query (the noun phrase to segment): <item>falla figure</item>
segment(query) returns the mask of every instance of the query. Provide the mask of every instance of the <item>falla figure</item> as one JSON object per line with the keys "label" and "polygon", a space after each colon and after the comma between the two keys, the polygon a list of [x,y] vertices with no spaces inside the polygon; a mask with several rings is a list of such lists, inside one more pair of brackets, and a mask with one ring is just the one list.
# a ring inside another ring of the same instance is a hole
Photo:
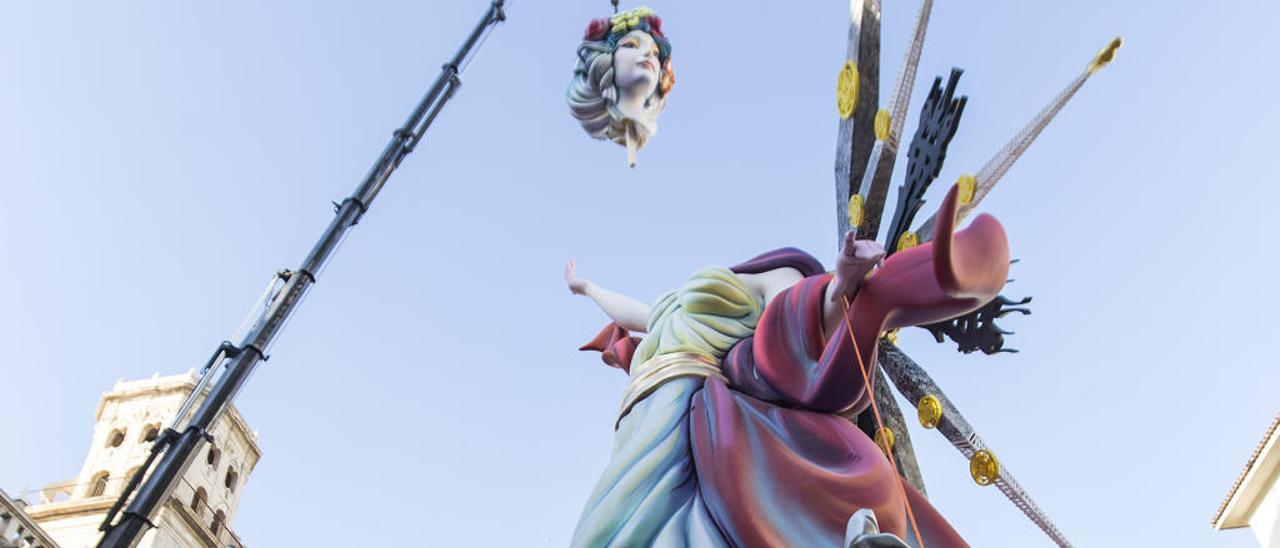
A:
{"label": "falla figure", "polygon": [[567,94],[567,101],[571,112],[588,134],[597,139],[606,139],[626,147],[629,167],[635,167],[637,153],[657,131],[657,119],[665,107],[675,81],[671,63],[671,46],[662,31],[662,20],[646,6],[590,21],[578,50],[578,60]]}
{"label": "falla figure", "polygon": [[[806,252],[792,248],[777,249],[730,267],[705,266],[650,305],[582,278],[571,260],[564,274],[570,292],[590,298],[612,321],[580,350],[599,351],[604,362],[628,375],[613,422],[616,432],[610,460],[586,501],[571,546],[787,546],[860,548],[963,547],[968,545],[912,483],[898,477],[892,432],[881,418],[874,378],[880,341],[899,328],[929,325],[960,318],[995,301],[1009,273],[1009,247],[1003,227],[992,215],[979,215],[961,231],[962,222],[1091,75],[1111,61],[1122,42],[1115,38],[1076,78],[975,175],[962,176],[919,230],[909,230],[927,187],[938,174],[967,97],[954,97],[956,70],[944,91],[939,77],[922,110],[920,125],[907,154],[910,177],[899,186],[900,197],[885,246],[856,237],[866,198],[888,185],[903,125],[933,1],[923,0],[916,28],[888,107],[863,102],[875,125],[861,130],[860,144],[870,145],[862,179],[853,181],[853,155],[837,156],[837,192],[843,239],[832,273]],[[625,145],[633,168],[636,152],[654,132],[674,80],[661,21],[649,9],[641,8],[589,23],[567,99],[574,115],[591,136]],[[938,410],[933,425],[950,424],[944,436],[963,452],[971,452],[970,473],[980,485],[1002,482],[1000,490],[1060,546],[1070,545],[988,450],[956,409],[942,410],[945,397],[921,367],[891,365],[911,378],[896,385],[934,397]],[[880,0],[853,0],[850,43],[878,55]],[[854,136],[860,81],[857,59],[847,59],[841,71],[838,99],[842,138]],[[867,433],[849,420],[867,411],[878,429]],[[884,212],[881,202],[870,210],[872,219]]]}
{"label": "falla figure", "polygon": [[570,292],[591,298],[612,321],[583,350],[601,351],[603,361],[629,375],[615,422],[616,433],[611,459],[584,507],[571,546],[852,546],[856,548],[907,546],[899,539],[919,537],[929,547],[959,547],[967,544],[919,492],[899,482],[895,470],[875,442],[845,418],[866,410],[873,400],[866,386],[882,332],[937,321],[974,310],[998,294],[1008,274],[1009,250],[1004,230],[994,216],[980,215],[966,229],[957,231],[958,188],[953,187],[939,208],[934,240],[886,257],[880,244],[847,234],[832,274],[810,255],[793,247],[775,250],[729,268],[705,267],[651,305],[579,277],[571,260],[564,275]]}

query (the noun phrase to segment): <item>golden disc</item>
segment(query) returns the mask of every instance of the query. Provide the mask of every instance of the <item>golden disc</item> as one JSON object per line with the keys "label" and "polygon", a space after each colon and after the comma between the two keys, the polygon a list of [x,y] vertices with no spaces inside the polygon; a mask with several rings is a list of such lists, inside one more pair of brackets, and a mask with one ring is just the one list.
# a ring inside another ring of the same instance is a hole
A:
{"label": "golden disc", "polygon": [[857,68],[851,59],[846,61],[839,72],[837,90],[837,103],[838,111],[842,119],[849,119],[853,114],[857,103],[859,92],[859,77]]}
{"label": "golden disc", "polygon": [[918,417],[922,426],[927,429],[933,429],[939,424],[942,418],[943,414],[942,406],[939,399],[934,394],[927,394],[918,401],[917,405]]}
{"label": "golden disc", "polygon": [[1092,61],[1088,69],[1090,73],[1095,72],[1108,64],[1113,60],[1118,49],[1123,45],[1123,41],[1121,37],[1116,37],[1101,51],[1097,55]]}
{"label": "golden disc", "polygon": [[978,485],[983,486],[989,485],[993,483],[999,478],[1000,470],[1000,466],[998,461],[994,455],[989,451],[984,449],[976,452],[972,457],[970,463],[970,468],[971,476]]}
{"label": "golden disc", "polygon": [[849,223],[852,228],[859,228],[864,220],[864,198],[859,194],[854,194],[849,200],[847,207],[847,212]]}
{"label": "golden disc", "polygon": [[886,455],[887,456],[891,454],[895,441],[895,437],[893,431],[887,427],[881,427],[876,433],[875,438],[875,442]]}
{"label": "golden disc", "polygon": [[959,177],[957,184],[959,188],[958,199],[960,205],[967,205],[973,202],[976,196],[977,185],[977,181],[975,176],[971,174],[966,174]]}
{"label": "golden disc", "polygon": [[918,235],[913,231],[907,230],[899,238],[897,244],[897,251],[902,251],[916,246],[920,244]]}
{"label": "golden disc", "polygon": [[881,336],[883,340],[891,344],[898,345],[898,335],[899,329],[893,329],[883,332]]}
{"label": "golden disc", "polygon": [[880,109],[877,113],[874,122],[874,129],[877,140],[882,141],[887,141],[888,139],[891,127],[891,115],[886,109]]}

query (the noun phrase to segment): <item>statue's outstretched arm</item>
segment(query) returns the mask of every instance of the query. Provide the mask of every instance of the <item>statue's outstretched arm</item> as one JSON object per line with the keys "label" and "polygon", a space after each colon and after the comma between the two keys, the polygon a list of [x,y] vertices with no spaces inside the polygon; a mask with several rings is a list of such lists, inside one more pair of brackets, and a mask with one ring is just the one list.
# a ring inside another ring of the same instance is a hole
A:
{"label": "statue's outstretched arm", "polygon": [[602,287],[588,280],[576,277],[576,264],[571,259],[566,266],[565,279],[569,289],[573,294],[584,295],[592,299],[611,320],[628,331],[643,333],[647,332],[647,325],[650,313],[649,306],[638,300],[623,294]]}

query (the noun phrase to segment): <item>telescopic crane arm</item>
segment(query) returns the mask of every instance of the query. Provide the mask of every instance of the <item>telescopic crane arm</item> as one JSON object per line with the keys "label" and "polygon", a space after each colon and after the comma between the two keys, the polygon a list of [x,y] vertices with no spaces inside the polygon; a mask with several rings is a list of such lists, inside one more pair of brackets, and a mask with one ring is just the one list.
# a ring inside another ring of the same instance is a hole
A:
{"label": "telescopic crane arm", "polygon": [[[178,483],[217,420],[232,402],[260,361],[267,359],[266,351],[347,232],[358,223],[398,165],[417,145],[441,110],[461,83],[458,74],[485,34],[505,19],[504,0],[492,0],[484,15],[471,31],[453,58],[443,66],[439,75],[401,128],[395,131],[392,139],[355,192],[336,207],[335,217],[296,271],[279,273],[278,277],[283,283],[266,304],[239,344],[222,343],[202,370],[202,378],[182,408],[189,409],[203,397],[190,421],[179,431],[185,412],[175,418],[174,426],[156,441],[146,462],[135,474],[102,524],[104,535],[98,544],[98,548],[133,548],[153,525],[150,520],[157,509]],[[205,397],[204,389],[224,361],[230,359]],[[112,523],[121,508],[125,508],[118,522]]]}

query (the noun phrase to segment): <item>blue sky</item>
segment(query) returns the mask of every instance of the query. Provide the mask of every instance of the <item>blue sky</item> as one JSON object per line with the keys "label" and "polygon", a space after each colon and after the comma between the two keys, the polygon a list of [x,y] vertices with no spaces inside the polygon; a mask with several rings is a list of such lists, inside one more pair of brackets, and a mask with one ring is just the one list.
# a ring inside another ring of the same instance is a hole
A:
{"label": "blue sky", "polygon": [[[623,376],[575,349],[602,325],[605,317],[562,285],[563,264],[574,257],[582,276],[649,301],[706,264],[730,264],[776,246],[799,245],[831,264],[836,242],[830,201],[836,120],[834,92],[849,12],[847,3],[649,3],[665,19],[679,79],[657,135],[629,171],[622,148],[589,140],[562,104],[582,29],[611,8],[598,2],[515,3],[468,70],[458,95],[344,244],[237,403],[259,433],[264,457],[247,484],[234,529],[254,546],[566,544],[588,492],[606,463]],[[1279,5],[1261,0],[1145,3],[984,1],[937,3],[907,128],[932,77],[963,66],[961,90],[971,98],[931,202],[961,173],[973,172],[1074,76],[1113,35],[1127,38],[1116,63],[1090,81],[981,207],[1004,221],[1016,258],[1009,294],[1035,296],[1033,316],[1008,320],[1019,355],[962,356],[918,330],[903,334],[903,345],[934,377],[1067,536],[1080,545],[1251,546],[1248,532],[1212,532],[1209,520],[1280,405],[1273,319],[1280,264],[1269,251],[1277,226],[1274,166]],[[0,219],[0,342],[4,346],[0,485],[11,493],[72,477],[82,465],[98,397],[118,379],[180,372],[200,365],[214,345],[231,333],[271,272],[296,266],[331,217],[330,201],[347,196],[485,6],[483,2],[11,3],[0,6],[0,179],[8,205]],[[1049,543],[996,490],[973,485],[964,460],[937,433],[914,429],[913,436],[932,500],[975,546],[1041,546]],[[918,3],[884,2],[882,98],[899,63]]]}

